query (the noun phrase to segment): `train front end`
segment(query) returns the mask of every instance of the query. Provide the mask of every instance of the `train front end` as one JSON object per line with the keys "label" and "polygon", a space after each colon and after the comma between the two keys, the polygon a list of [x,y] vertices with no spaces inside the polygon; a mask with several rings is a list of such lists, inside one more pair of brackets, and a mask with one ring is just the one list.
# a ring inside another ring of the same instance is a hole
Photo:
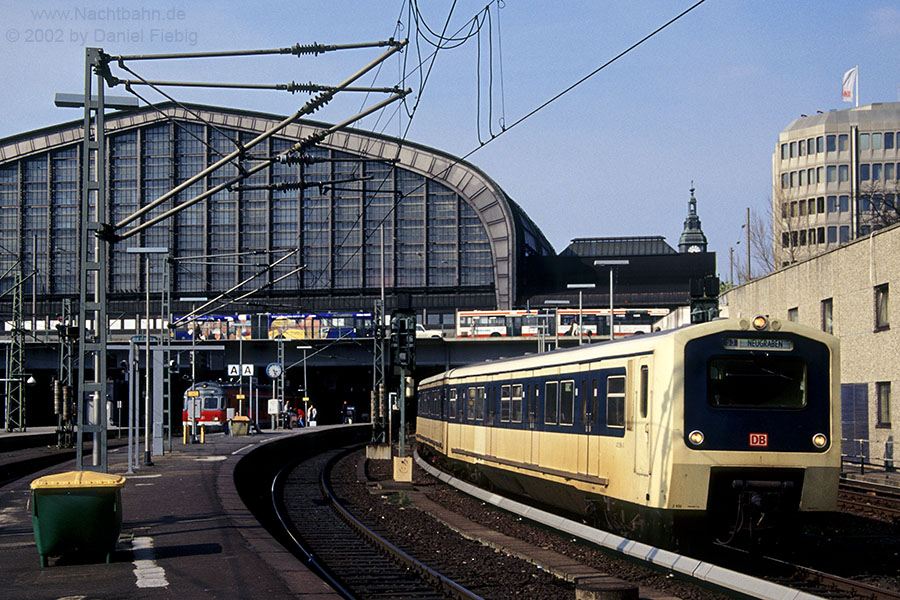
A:
{"label": "train front end", "polygon": [[183,426],[187,427],[196,420],[196,425],[205,427],[224,428],[229,417],[227,409],[226,390],[220,385],[213,383],[199,383],[185,392],[183,410]]}
{"label": "train front end", "polygon": [[827,513],[836,509],[840,464],[839,352],[836,338],[814,329],[760,317],[739,320],[739,327],[719,327],[685,342],[683,359],[684,389],[683,420],[682,440],[672,439],[675,449],[670,494],[671,508],[702,509],[717,539],[730,539],[749,532],[761,536],[766,531],[786,532],[785,527],[802,523],[801,513]]}

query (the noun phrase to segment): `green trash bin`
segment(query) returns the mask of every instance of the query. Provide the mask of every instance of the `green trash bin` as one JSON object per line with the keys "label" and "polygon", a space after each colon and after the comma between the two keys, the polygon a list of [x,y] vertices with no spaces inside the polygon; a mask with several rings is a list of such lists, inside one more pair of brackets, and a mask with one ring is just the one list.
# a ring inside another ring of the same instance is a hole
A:
{"label": "green trash bin", "polygon": [[121,490],[126,480],[122,476],[89,471],[71,471],[65,473],[41,477],[31,482],[33,529],[42,567],[47,566],[48,557],[78,553],[80,557],[103,559],[109,563],[121,530],[122,519]]}
{"label": "green trash bin", "polygon": [[230,430],[232,436],[245,436],[249,434],[250,421],[249,417],[239,415],[230,420]]}

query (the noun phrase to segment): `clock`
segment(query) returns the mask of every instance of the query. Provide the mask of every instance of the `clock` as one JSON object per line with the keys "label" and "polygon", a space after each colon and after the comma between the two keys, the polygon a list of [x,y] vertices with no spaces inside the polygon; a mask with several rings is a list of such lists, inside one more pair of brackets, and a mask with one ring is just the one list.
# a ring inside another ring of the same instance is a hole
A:
{"label": "clock", "polygon": [[269,377],[273,379],[280,377],[283,371],[282,365],[278,363],[273,363],[268,364],[266,368],[266,372]]}
{"label": "clock", "polygon": [[701,252],[701,248],[696,245],[692,245],[688,247],[687,252],[692,253],[697,253]]}

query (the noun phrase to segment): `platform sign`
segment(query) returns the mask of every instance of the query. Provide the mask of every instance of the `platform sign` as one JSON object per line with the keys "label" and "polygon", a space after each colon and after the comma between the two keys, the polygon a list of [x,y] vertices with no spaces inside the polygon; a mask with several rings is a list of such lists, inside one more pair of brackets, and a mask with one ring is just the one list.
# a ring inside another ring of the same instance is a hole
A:
{"label": "platform sign", "polygon": [[227,364],[227,376],[229,377],[254,376],[254,364]]}
{"label": "platform sign", "polygon": [[187,396],[190,397],[194,398],[195,397],[199,397],[199,390],[188,390],[187,392]]}
{"label": "platform sign", "polygon": [[268,411],[267,411],[269,415],[276,415],[280,413],[279,404],[280,404],[280,400],[276,398],[272,398],[268,400]]}

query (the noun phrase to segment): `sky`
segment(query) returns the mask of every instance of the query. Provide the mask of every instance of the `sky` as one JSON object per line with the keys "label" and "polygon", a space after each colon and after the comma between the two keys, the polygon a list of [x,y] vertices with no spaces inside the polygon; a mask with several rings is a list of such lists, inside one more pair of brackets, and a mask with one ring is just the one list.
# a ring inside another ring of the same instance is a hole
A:
{"label": "sky", "polygon": [[[858,64],[860,105],[900,100],[900,5],[886,0],[821,1],[708,0],[606,67],[601,67],[691,6],[697,0],[474,1],[422,0],[418,20],[410,17],[409,0],[274,0],[264,3],[237,2],[2,1],[1,80],[0,138],[79,118],[81,110],[54,107],[54,94],[84,92],[84,47],[98,47],[112,55],[277,48],[310,43],[343,44],[410,37],[407,49],[358,81],[357,85],[413,88],[405,102],[359,122],[356,127],[406,139],[462,157],[481,169],[526,211],[559,253],[576,237],[660,235],[677,247],[693,183],[702,225],[723,277],[729,276],[729,249],[742,254],[746,208],[765,218],[771,201],[771,160],[779,132],[803,114],[853,107],[841,99],[841,75]],[[361,49],[302,56],[144,61],[128,63],[141,77],[159,80],[338,84],[378,57],[382,49]],[[166,88],[177,100],[288,115],[295,113],[310,96],[279,91]],[[344,92],[311,118],[339,123],[385,96]],[[440,32],[457,39],[435,54],[425,28],[432,43]],[[592,76],[529,116],[536,109],[594,71]],[[140,94],[157,103],[165,99],[142,87]],[[121,85],[105,93],[128,95]],[[476,33],[471,23],[477,15],[482,26]]]}

